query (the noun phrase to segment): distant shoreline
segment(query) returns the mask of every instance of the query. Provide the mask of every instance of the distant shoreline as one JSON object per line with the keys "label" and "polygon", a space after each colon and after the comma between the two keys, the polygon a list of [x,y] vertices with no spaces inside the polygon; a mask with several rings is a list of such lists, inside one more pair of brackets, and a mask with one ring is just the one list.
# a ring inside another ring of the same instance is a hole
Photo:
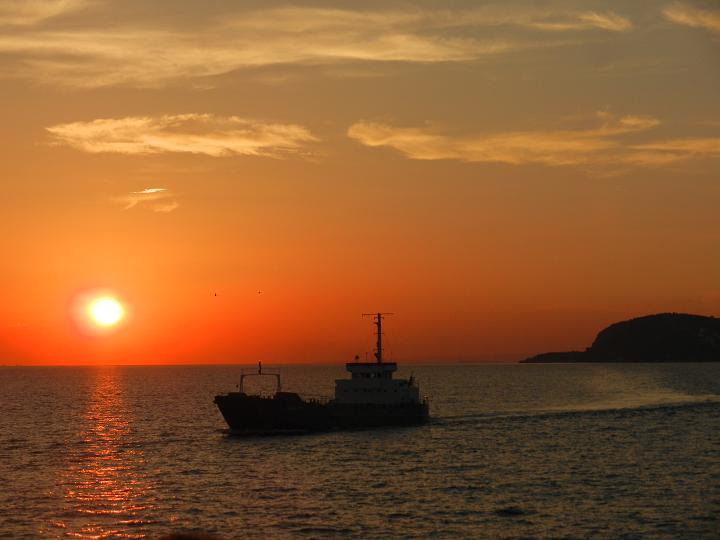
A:
{"label": "distant shoreline", "polygon": [[592,345],[584,351],[550,352],[533,356],[519,362],[536,364],[547,363],[663,363],[720,362],[720,318],[688,314],[670,313],[661,313],[637,318],[612,324],[599,332]]}

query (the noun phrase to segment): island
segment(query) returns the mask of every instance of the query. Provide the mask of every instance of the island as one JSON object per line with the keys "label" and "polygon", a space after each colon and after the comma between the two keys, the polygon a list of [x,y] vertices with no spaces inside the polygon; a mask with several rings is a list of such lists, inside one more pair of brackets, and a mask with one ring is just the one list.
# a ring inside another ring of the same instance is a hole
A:
{"label": "island", "polygon": [[553,352],[539,354],[521,361],[521,363],[566,363],[589,362],[705,362],[720,361],[720,318],[682,313],[660,313],[636,318],[612,324],[599,332],[592,345],[583,351]]}

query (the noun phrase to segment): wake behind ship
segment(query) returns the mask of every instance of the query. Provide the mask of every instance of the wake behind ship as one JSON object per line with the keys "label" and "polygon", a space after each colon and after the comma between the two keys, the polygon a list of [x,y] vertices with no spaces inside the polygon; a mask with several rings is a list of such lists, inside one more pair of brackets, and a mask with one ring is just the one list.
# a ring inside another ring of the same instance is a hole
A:
{"label": "wake behind ship", "polygon": [[233,434],[256,434],[295,433],[423,424],[429,420],[429,404],[427,399],[421,399],[418,385],[412,376],[408,379],[394,379],[393,374],[397,369],[396,362],[384,362],[382,356],[382,323],[385,313],[372,314],[377,330],[376,362],[348,362],[345,367],[351,374],[351,379],[337,379],[334,399],[320,399],[304,398],[295,392],[283,392],[279,373],[263,372],[260,363],[256,374],[276,377],[276,392],[270,396],[251,395],[244,392],[244,379],[251,374],[242,373],[238,391],[216,396],[214,400]]}

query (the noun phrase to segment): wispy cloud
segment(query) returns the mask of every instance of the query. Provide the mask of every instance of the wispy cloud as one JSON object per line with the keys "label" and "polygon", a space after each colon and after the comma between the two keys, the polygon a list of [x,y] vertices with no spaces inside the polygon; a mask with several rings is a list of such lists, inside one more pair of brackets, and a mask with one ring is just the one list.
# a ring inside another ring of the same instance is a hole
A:
{"label": "wispy cloud", "polygon": [[694,158],[720,158],[720,138],[692,138],[664,140],[635,145],[631,147],[633,151],[626,158],[626,162],[649,165],[661,165]]}
{"label": "wispy cloud", "polygon": [[297,38],[292,35],[249,35],[238,32],[219,42],[199,46],[192,35],[179,35],[157,31],[124,30],[99,32],[40,32],[28,35],[0,36],[0,52],[15,54],[23,59],[13,70],[6,66],[6,72],[17,77],[28,77],[42,82],[69,86],[92,87],[115,85],[160,86],[172,80],[215,76],[241,69],[283,64],[313,64],[346,62],[359,60],[381,62],[395,61],[429,63],[467,61],[529,47],[531,43],[505,39],[483,39],[417,35],[410,33],[375,33],[368,29],[365,34],[356,32],[353,36],[328,34],[312,35]]}
{"label": "wispy cloud", "polygon": [[581,130],[532,131],[483,134],[479,135],[455,135],[443,133],[431,128],[404,128],[370,122],[359,122],[349,127],[348,136],[367,146],[395,148],[409,158],[420,160],[452,159],[470,162],[493,162],[517,165],[535,163],[547,165],[560,165],[583,164],[609,160],[613,152],[622,148],[619,137],[648,130],[660,124],[656,118],[644,116],[629,116],[617,117],[606,112],[597,113],[597,126]]}
{"label": "wispy cloud", "polygon": [[122,205],[124,210],[128,210],[139,205],[145,206],[155,212],[166,213],[171,212],[179,207],[179,203],[177,200],[177,195],[164,188],[146,188],[142,190],[132,192],[117,199]]}
{"label": "wispy cloud", "polygon": [[5,25],[31,25],[63,14],[69,12],[75,11],[87,5],[87,0],[0,0],[0,26]]}
{"label": "wispy cloud", "polygon": [[377,11],[311,8],[281,8],[229,13],[221,19],[199,23],[197,28],[163,28],[128,22],[112,28],[58,28],[9,33],[0,37],[0,51],[16,62],[5,71],[15,76],[32,78],[48,83],[91,87],[124,84],[157,87],[173,80],[220,75],[240,69],[271,65],[345,63],[354,61],[431,63],[472,61],[526,49],[568,44],[546,35],[561,32],[599,31],[624,32],[632,28],[631,20],[612,12],[607,13],[526,7],[485,6],[468,10],[434,9],[383,10]]}
{"label": "wispy cloud", "polygon": [[695,8],[679,2],[665,7],[662,12],[665,18],[670,21],[678,24],[696,28],[703,28],[711,31],[720,33],[720,9],[710,10],[706,10]]}
{"label": "wispy cloud", "polygon": [[605,13],[591,12],[579,12],[581,13],[570,14],[563,17],[556,17],[544,19],[531,19],[524,22],[523,25],[549,31],[576,31],[594,29],[599,29],[614,32],[626,32],[632,29],[633,25],[630,19],[616,14],[612,12]]}
{"label": "wispy cloud", "polygon": [[374,29],[376,33],[403,29],[409,33],[432,29],[465,28],[482,28],[500,26],[523,26],[552,31],[563,31],[597,29],[618,32],[630,30],[633,25],[629,19],[613,12],[599,12],[562,9],[545,6],[541,8],[518,5],[501,5],[480,6],[470,9],[415,9],[374,11],[319,8],[280,8],[251,12],[229,23],[229,26],[249,30],[264,29],[279,33],[303,34],[307,32],[315,32],[339,34],[365,33]]}
{"label": "wispy cloud", "polygon": [[153,154],[175,152],[202,154],[215,157],[235,155],[245,155],[277,157],[290,153],[300,153],[305,145],[318,140],[304,127],[293,124],[262,123],[233,116],[226,117],[207,114],[183,114],[154,117],[128,117],[116,119],[99,119],[91,121],[62,124],[46,128],[57,144],[64,144],[89,153]]}

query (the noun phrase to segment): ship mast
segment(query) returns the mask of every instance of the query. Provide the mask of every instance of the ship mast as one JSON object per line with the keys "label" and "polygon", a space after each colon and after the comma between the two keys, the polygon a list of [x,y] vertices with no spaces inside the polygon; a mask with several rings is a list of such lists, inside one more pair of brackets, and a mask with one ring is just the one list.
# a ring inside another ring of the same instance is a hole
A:
{"label": "ship mast", "polygon": [[374,354],[378,364],[382,364],[382,321],[385,315],[392,315],[395,313],[383,312],[378,312],[376,313],[366,313],[362,314],[363,317],[368,316],[373,317],[373,322],[377,327],[377,339],[376,350]]}

